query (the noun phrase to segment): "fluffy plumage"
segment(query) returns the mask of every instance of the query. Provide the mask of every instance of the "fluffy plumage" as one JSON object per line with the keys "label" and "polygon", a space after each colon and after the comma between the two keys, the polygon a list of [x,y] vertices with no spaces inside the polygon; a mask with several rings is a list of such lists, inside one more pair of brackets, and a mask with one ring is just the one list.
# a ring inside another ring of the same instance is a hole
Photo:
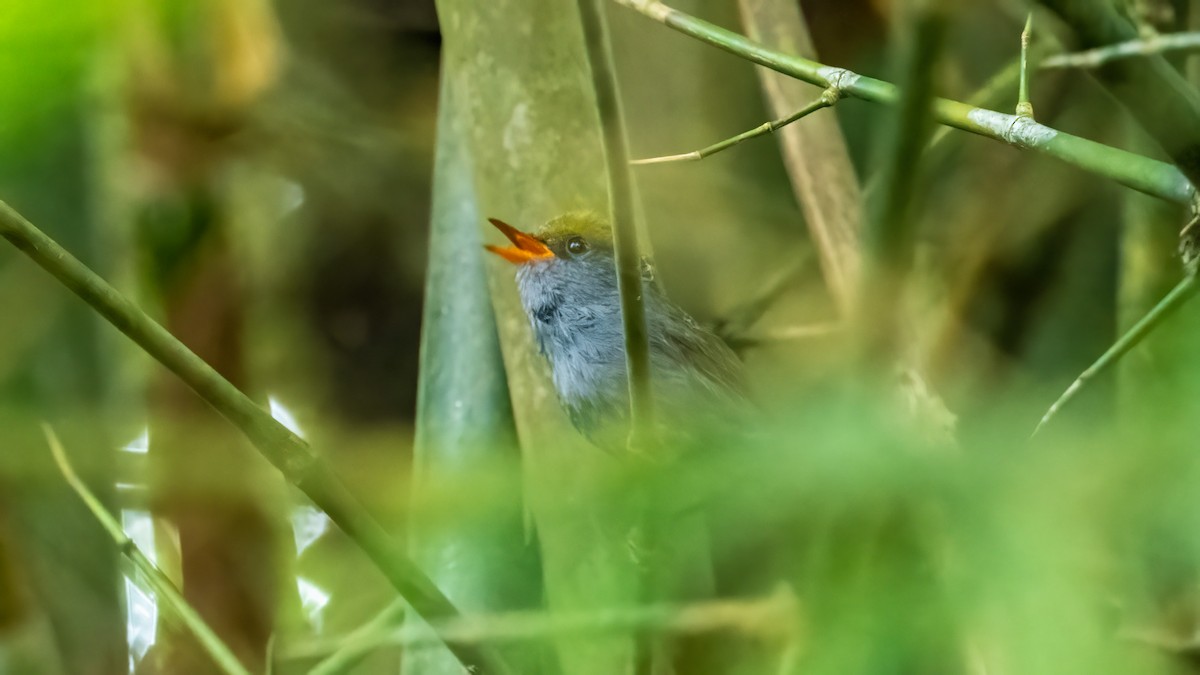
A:
{"label": "fluffy plumage", "polygon": [[[519,264],[516,276],[520,297],[541,351],[551,364],[554,385],[575,426],[597,444],[608,445],[610,431],[624,426],[628,405],[625,352],[611,229],[604,221],[589,213],[570,213],[554,219],[533,235],[555,254]],[[651,363],[657,415],[669,438],[702,417],[723,416],[742,406],[741,364],[735,354],[720,338],[700,325],[665,295],[645,266],[644,281]]]}

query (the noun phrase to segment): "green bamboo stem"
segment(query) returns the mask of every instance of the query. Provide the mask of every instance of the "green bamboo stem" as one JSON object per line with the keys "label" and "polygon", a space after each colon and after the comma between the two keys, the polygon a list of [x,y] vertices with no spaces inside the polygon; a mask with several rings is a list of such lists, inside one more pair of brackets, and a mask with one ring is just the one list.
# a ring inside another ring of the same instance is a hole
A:
{"label": "green bamboo stem", "polygon": [[[1112,179],[1128,187],[1177,203],[1190,203],[1194,190],[1182,172],[1175,166],[1066,133],[1028,119],[1002,113],[947,99],[938,98],[933,100],[933,116],[939,123],[1054,157],[1080,168]],[[656,0],[613,0],[675,30],[758,64],[821,87],[835,86],[846,95],[875,103],[894,105],[900,97],[896,87],[889,83],[799,57],[771,50],[745,37],[669,7]]]}
{"label": "green bamboo stem", "polygon": [[888,362],[895,357],[898,347],[895,340],[902,321],[900,314],[902,290],[914,257],[916,219],[914,197],[921,192],[917,188],[921,154],[933,130],[930,115],[934,87],[933,74],[944,43],[946,20],[944,8],[930,2],[911,10],[913,16],[905,21],[897,55],[905,85],[886,138],[880,191],[870,203],[869,217],[864,232],[864,301],[860,318],[872,329],[866,332],[868,355],[877,357],[878,362]]}
{"label": "green bamboo stem", "polygon": [[[306,442],[283,426],[124,296],[4,202],[0,201],[0,235],[18,248],[179,378],[240,430],[261,453],[360,546],[419,615],[429,620],[458,615],[454,606],[396,544],[322,460],[318,459]],[[477,667],[482,672],[508,672],[500,658],[491,652],[459,647],[451,649],[465,665]]]}
{"label": "green bamboo stem", "polygon": [[578,0],[578,6],[603,134],[604,153],[607,160],[610,210],[614,235],[615,253],[625,341],[630,396],[631,446],[641,450],[652,433],[654,414],[647,324],[642,287],[642,263],[638,248],[632,180],[628,168],[629,160],[624,117],[621,109],[607,26],[603,11],[602,0]]}
{"label": "green bamboo stem", "polygon": [[1034,111],[1029,92],[1029,50],[1032,37],[1033,23],[1033,14],[1031,11],[1027,16],[1025,26],[1021,34],[1020,65],[1020,74],[1018,104],[1015,111],[1017,116],[1025,118],[1034,118]]}
{"label": "green bamboo stem", "polygon": [[1031,436],[1036,436],[1056,415],[1060,410],[1078,394],[1087,383],[1097,378],[1115,364],[1127,353],[1139,344],[1158,326],[1182,307],[1195,293],[1198,288],[1197,276],[1190,274],[1181,281],[1148,313],[1122,336],[1074,381],[1050,407],[1040,420]]}
{"label": "green bamboo stem", "polygon": [[[1014,84],[1019,87],[1023,70],[1022,61],[1038,63],[1039,69],[1044,62],[1044,56],[1047,51],[1060,49],[1061,45],[1053,33],[1043,32],[1035,43],[1030,37],[1028,48],[1022,55],[1014,59],[985,82],[983,86],[968,99],[967,103],[973,107],[987,109],[998,109],[1007,98]],[[944,140],[953,132],[954,127],[941,125],[935,133],[927,150],[927,155],[942,148]],[[934,155],[932,163],[938,162],[938,155]]]}
{"label": "green bamboo stem", "polygon": [[1200,32],[1180,32],[1178,33],[1159,34],[1072,53],[1061,54],[1049,57],[1040,64],[1040,69],[1046,70],[1063,69],[1095,69],[1117,60],[1176,52],[1191,52],[1200,51]]}
{"label": "green bamboo stem", "polygon": [[[1200,184],[1200,94],[1162,55],[1148,55],[1143,58],[1111,61],[1095,72],[1097,78],[1119,103],[1127,109],[1143,128],[1162,148],[1171,160],[1194,185]],[[1139,38],[1136,30],[1127,19],[1118,13],[1115,3],[1090,0],[1039,0],[1040,4],[1055,12],[1059,17],[1073,28],[1084,48],[1097,48]]]}
{"label": "green bamboo stem", "polygon": [[103,528],[111,537],[119,550],[132,566],[147,582],[163,607],[180,620],[225,675],[251,675],[230,649],[186,600],[174,584],[137,546],[126,534],[118,522],[74,471],[59,440],[51,427],[44,424],[43,429],[55,462],[66,482],[79,497]]}
{"label": "green bamboo stem", "polygon": [[805,117],[812,113],[835,104],[841,96],[836,89],[831,87],[825,91],[822,95],[800,110],[786,117],[772,121],[695,151],[680,154],[632,160],[630,165],[645,165],[699,160],[732,147],[744,141],[773,132]]}

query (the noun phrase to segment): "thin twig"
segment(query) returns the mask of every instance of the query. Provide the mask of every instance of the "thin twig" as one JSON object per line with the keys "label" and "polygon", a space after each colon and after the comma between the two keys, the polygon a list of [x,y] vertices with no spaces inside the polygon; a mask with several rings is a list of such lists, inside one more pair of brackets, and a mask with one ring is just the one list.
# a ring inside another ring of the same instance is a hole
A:
{"label": "thin twig", "polygon": [[800,110],[786,117],[769,122],[701,149],[687,153],[632,160],[630,165],[645,165],[699,160],[725,150],[746,140],[770,133],[799,120],[818,110],[834,105],[841,95],[836,88],[830,87],[822,95]]}
{"label": "thin twig", "polygon": [[[1077,167],[1112,179],[1131,188],[1177,203],[1190,204],[1194,189],[1178,168],[1170,164],[1132,153],[1063,132],[1031,120],[938,97],[933,102],[933,116],[939,123],[1004,142],[1019,148],[1030,149],[1055,157]],[[672,8],[656,0],[612,0],[617,4],[634,10],[673,29],[758,64],[818,86],[838,85],[844,95],[893,106],[899,97],[896,86],[886,82],[770,49],[743,36]]]}
{"label": "thin twig", "polygon": [[136,545],[102,503],[79,477],[73,469],[59,440],[51,427],[43,423],[43,430],[55,462],[65,480],[111,537],[121,553],[148,583],[162,606],[175,615],[193,635],[219,668],[228,675],[250,675],[249,671],[245,668],[229,648],[188,602],[174,584]]}
{"label": "thin twig", "polygon": [[1039,67],[1044,70],[1077,68],[1092,69],[1116,60],[1179,51],[1189,52],[1200,51],[1200,32],[1181,32],[1177,33],[1160,34],[1073,53],[1055,55],[1044,60]]}
{"label": "thin twig", "polygon": [[[794,594],[786,587],[768,596],[752,600],[726,600],[708,601],[687,605],[654,605],[636,608],[603,610],[587,612],[512,612],[460,617],[432,625],[438,636],[451,643],[515,643],[601,635],[640,632],[659,634],[691,635],[727,631],[768,639],[795,639],[799,631],[799,606]],[[428,629],[421,626],[406,625],[398,628],[379,630],[353,637],[357,646],[368,649],[386,646],[424,646],[438,642]],[[310,658],[323,647],[319,644],[288,649],[286,659]]]}
{"label": "thin twig", "polygon": [[1029,11],[1025,26],[1021,34],[1020,67],[1019,98],[1015,112],[1017,116],[1027,118],[1034,118],[1034,110],[1030,98],[1028,81],[1029,75],[1029,62],[1028,55],[1032,37],[1033,21],[1033,13]]}
{"label": "thin twig", "polygon": [[621,109],[607,26],[601,0],[577,0],[603,133],[609,188],[609,203],[613,229],[617,274],[623,324],[630,399],[631,449],[644,451],[654,429],[654,416],[647,321],[642,286],[642,262],[638,247],[632,180],[628,169],[629,157],[623,113]]}
{"label": "thin twig", "polygon": [[[242,432],[260,452],[358,544],[420,616],[431,620],[455,616],[458,612],[452,603],[404,552],[303,439],[286,428],[129,300],[66,250],[5,203],[0,200],[0,235],[67,287],[162,365],[171,371]],[[509,669],[497,653],[456,646],[451,649],[463,664],[482,673],[507,673]]]}
{"label": "thin twig", "polygon": [[1076,396],[1085,385],[1103,373],[1143,340],[1150,333],[1185,304],[1194,294],[1198,287],[1196,275],[1189,274],[1172,289],[1154,308],[1127,332],[1118,339],[1102,356],[1082,373],[1050,407],[1041,419],[1031,436],[1036,436],[1067,403]]}

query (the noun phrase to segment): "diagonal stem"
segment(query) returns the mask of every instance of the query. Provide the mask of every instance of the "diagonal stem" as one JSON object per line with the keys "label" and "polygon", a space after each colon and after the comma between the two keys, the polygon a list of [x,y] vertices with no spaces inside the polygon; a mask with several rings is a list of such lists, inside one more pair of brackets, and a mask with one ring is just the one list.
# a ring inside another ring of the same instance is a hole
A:
{"label": "diagonal stem", "polygon": [[[427,620],[457,616],[457,609],[384,530],[325,463],[319,459],[306,442],[287,429],[103,279],[4,202],[0,201],[0,235],[19,249],[184,382],[243,433],[254,447],[333,520],[347,535],[359,545],[418,614]],[[464,665],[486,673],[508,673],[508,668],[494,651],[469,645],[456,645],[449,647]]]}
{"label": "diagonal stem", "polygon": [[1158,326],[1184,305],[1195,293],[1198,288],[1196,275],[1188,274],[1144,317],[1119,339],[1095,362],[1079,375],[1076,379],[1050,407],[1039,422],[1032,435],[1036,436],[1055,416],[1060,410],[1078,394],[1086,384],[1100,376],[1137,345]]}
{"label": "diagonal stem", "polygon": [[837,89],[831,87],[811,103],[798,111],[786,117],[772,121],[713,144],[702,149],[687,153],[634,160],[630,161],[630,165],[644,165],[699,160],[727,149],[747,140],[773,132],[805,117],[812,113],[835,104],[840,97]]}
{"label": "diagonal stem", "polygon": [[[976,107],[950,99],[936,98],[933,102],[933,116],[939,123],[1007,143],[1016,147],[1038,151],[1088,171],[1105,176],[1134,189],[1175,203],[1190,204],[1194,189],[1178,168],[1170,164],[1125,151],[1048,127],[1032,120]],[[845,95],[881,104],[894,105],[900,99],[896,87],[889,83],[799,57],[772,50],[743,36],[672,8],[656,0],[612,0],[618,4],[634,10],[673,29],[755,63],[818,86],[837,86]]]}
{"label": "diagonal stem", "polygon": [[110,536],[122,554],[137,573],[144,578],[159,600],[191,633],[221,671],[228,675],[251,675],[230,649],[187,601],[172,581],[137,546],[124,531],[118,522],[75,472],[57,436],[48,424],[44,424],[43,429],[55,462],[64,479]]}
{"label": "diagonal stem", "polygon": [[578,5],[603,133],[604,150],[607,161],[609,185],[609,203],[613,228],[630,397],[631,447],[643,451],[645,442],[651,438],[654,417],[647,320],[642,285],[642,263],[638,248],[632,181],[628,167],[629,160],[624,118],[621,109],[611,48],[601,0],[579,0]]}

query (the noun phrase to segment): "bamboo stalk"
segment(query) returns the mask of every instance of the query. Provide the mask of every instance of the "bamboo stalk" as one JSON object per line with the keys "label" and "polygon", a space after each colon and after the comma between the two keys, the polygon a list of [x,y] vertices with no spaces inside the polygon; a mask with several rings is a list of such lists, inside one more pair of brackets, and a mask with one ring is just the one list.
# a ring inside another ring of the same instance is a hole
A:
{"label": "bamboo stalk", "polygon": [[880,169],[882,180],[879,192],[869,205],[869,216],[864,233],[864,280],[863,327],[871,329],[864,336],[867,341],[868,353],[887,363],[899,351],[895,339],[902,324],[901,311],[904,284],[914,257],[916,217],[914,197],[921,192],[917,189],[921,154],[932,133],[933,74],[944,43],[946,21],[945,10],[931,1],[910,10],[913,16],[905,22],[898,56],[905,87],[885,143],[885,160]]}
{"label": "bamboo stalk", "polygon": [[[1111,61],[1096,72],[1097,78],[1132,115],[1151,137],[1156,140],[1183,174],[1195,184],[1200,184],[1200,95],[1171,64],[1159,55],[1148,55],[1143,59]],[[1084,0],[1038,0],[1041,4],[1054,12],[1075,29],[1084,47],[1099,47],[1138,38],[1136,30],[1125,18],[1119,15],[1113,3]]]}
{"label": "bamboo stalk", "polygon": [[642,263],[638,248],[632,180],[628,169],[629,159],[624,118],[621,108],[607,27],[601,0],[579,0],[578,6],[603,134],[604,153],[607,160],[609,191],[609,208],[612,221],[630,395],[631,447],[643,451],[653,431],[654,414],[647,323],[642,286]]}
{"label": "bamboo stalk", "polygon": [[[262,454],[336,523],[373,561],[418,614],[428,619],[457,616],[455,607],[399,547],[308,445],[225,379],[123,295],[4,202],[0,201],[0,235],[18,248],[184,382],[241,431]],[[489,673],[508,672],[501,659],[492,652],[459,645],[451,649],[463,663]]]}
{"label": "bamboo stalk", "polygon": [[[1195,190],[1181,171],[1173,165],[1122,150],[1051,128],[1035,121],[942,98],[933,100],[933,117],[939,123],[1054,157],[1085,170],[1107,177],[1131,188],[1177,203],[1190,203]],[[675,30],[758,64],[821,87],[836,86],[848,96],[886,105],[893,105],[899,100],[899,91],[892,84],[845,70],[769,49],[745,37],[672,8],[656,0],[612,0],[618,4],[634,10]]]}

